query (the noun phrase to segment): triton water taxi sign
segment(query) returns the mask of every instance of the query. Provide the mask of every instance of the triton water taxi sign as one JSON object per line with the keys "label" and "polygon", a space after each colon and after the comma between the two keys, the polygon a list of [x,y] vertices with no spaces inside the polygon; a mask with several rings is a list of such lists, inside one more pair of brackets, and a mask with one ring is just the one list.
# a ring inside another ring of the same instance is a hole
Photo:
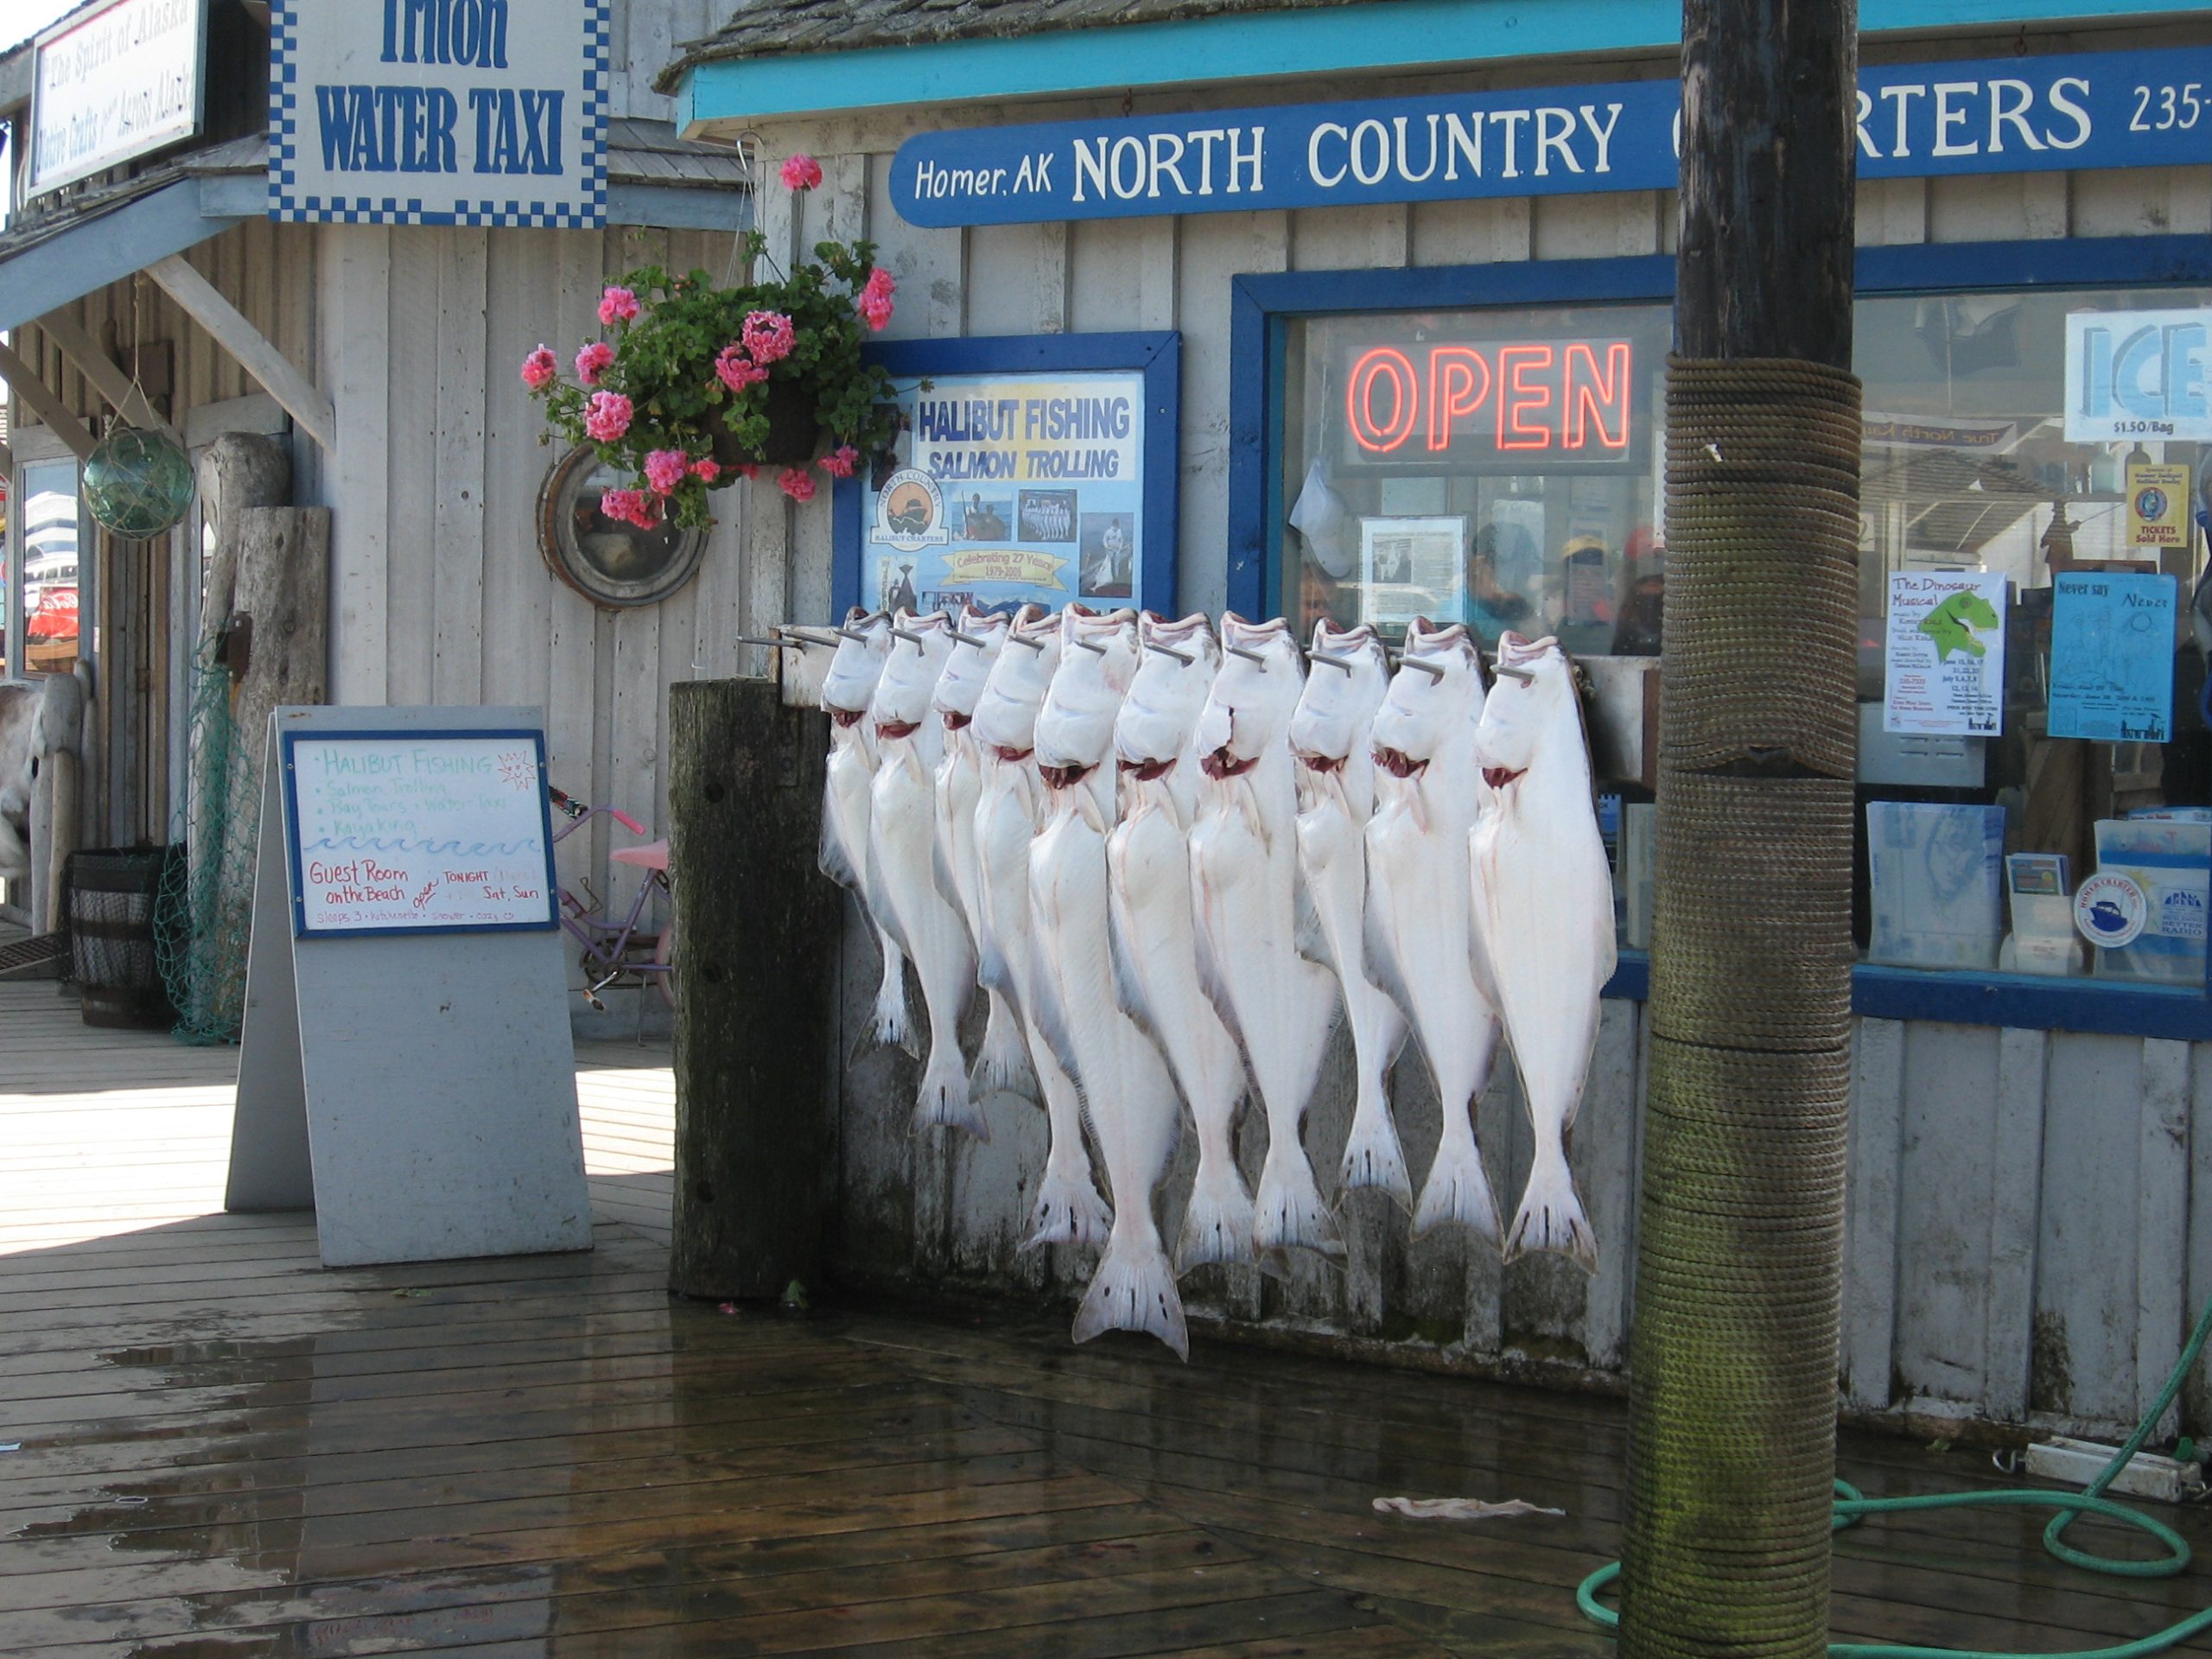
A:
{"label": "triton water taxi sign", "polygon": [[[1667,79],[952,130],[918,135],[900,147],[892,169],[893,204],[911,224],[939,226],[1673,188],[1678,180],[1679,82]],[[2212,48],[1865,67],[1858,87],[1857,162],[1861,178],[2180,165],[2212,161]]]}
{"label": "triton water taxi sign", "polygon": [[277,0],[272,13],[270,216],[277,220],[596,228],[604,223],[609,0]]}

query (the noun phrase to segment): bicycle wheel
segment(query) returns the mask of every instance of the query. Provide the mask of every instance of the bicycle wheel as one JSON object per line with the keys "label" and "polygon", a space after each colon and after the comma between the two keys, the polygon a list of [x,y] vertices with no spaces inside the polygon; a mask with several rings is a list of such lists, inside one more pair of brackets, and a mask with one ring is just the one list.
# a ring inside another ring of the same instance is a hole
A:
{"label": "bicycle wheel", "polygon": [[677,1008],[678,999],[674,973],[677,928],[672,914],[656,942],[653,960],[664,970],[652,975],[661,995],[671,1010]]}

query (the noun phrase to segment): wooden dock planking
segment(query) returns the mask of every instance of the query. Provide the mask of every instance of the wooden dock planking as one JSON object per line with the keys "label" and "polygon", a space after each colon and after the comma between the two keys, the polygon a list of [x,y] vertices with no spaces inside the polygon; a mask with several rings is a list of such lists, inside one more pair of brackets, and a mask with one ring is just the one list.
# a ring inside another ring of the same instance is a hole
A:
{"label": "wooden dock planking", "polygon": [[[1432,1659],[1445,1654],[1601,1659],[1611,1648],[1574,1612],[1570,1587],[1618,1544],[1625,1439],[1619,1403],[1199,1342],[1189,1367],[1134,1338],[1070,1348],[1064,1323],[932,1318],[885,1306],[830,1307],[803,1319],[670,1300],[664,1292],[673,1099],[664,1054],[617,1042],[581,1049],[577,1071],[597,1227],[590,1254],[323,1272],[309,1217],[221,1215],[232,1051],[184,1049],[156,1034],[88,1032],[48,983],[0,988],[0,1652],[32,1659],[182,1659],[396,1650],[509,1659],[844,1653],[937,1659],[1185,1655],[1190,1659]],[[1855,1638],[2030,1649],[2112,1644],[2195,1609],[2202,1580],[2137,1584],[2062,1573],[2035,1546],[2043,1517],[1986,1513],[1871,1522],[1838,1540],[1837,1632]],[[1850,1436],[1846,1471],[1876,1496],[1989,1482],[1979,1454]],[[1526,1497],[1569,1512],[1471,1528],[1375,1515],[1373,1497],[1395,1492]],[[2192,1511],[2176,1519],[2201,1544],[2212,1530]]]}

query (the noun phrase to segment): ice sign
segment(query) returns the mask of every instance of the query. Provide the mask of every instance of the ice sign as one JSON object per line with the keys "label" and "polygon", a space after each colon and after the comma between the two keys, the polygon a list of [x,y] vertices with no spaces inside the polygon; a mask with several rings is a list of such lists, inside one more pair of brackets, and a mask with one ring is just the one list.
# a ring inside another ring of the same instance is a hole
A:
{"label": "ice sign", "polygon": [[432,931],[461,929],[549,929],[557,925],[541,733],[526,731],[287,733],[283,739],[291,897],[297,936]]}

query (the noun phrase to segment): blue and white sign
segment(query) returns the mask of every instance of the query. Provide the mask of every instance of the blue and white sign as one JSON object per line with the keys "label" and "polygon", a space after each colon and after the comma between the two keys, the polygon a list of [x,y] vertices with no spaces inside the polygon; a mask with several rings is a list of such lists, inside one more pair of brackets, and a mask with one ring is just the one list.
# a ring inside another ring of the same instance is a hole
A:
{"label": "blue and white sign", "polygon": [[2067,572],[2054,577],[2048,714],[2048,735],[2110,742],[2166,742],[2171,737],[2177,588],[2174,576],[2162,573]]}
{"label": "blue and white sign", "polygon": [[604,223],[609,0],[276,0],[272,14],[270,218],[283,221],[597,228]]}
{"label": "blue and white sign", "polygon": [[2074,312],[2066,317],[2064,436],[2069,442],[2115,442],[2142,437],[2196,442],[2212,441],[2212,308],[2123,312]]}
{"label": "blue and white sign", "polygon": [[[916,226],[944,226],[1674,188],[1678,182],[1679,81],[1667,79],[963,130],[916,135],[899,148],[892,168],[892,201],[901,216]],[[2212,158],[2212,47],[1863,68],[1858,93],[1857,163],[1861,179],[2193,164]]]}

